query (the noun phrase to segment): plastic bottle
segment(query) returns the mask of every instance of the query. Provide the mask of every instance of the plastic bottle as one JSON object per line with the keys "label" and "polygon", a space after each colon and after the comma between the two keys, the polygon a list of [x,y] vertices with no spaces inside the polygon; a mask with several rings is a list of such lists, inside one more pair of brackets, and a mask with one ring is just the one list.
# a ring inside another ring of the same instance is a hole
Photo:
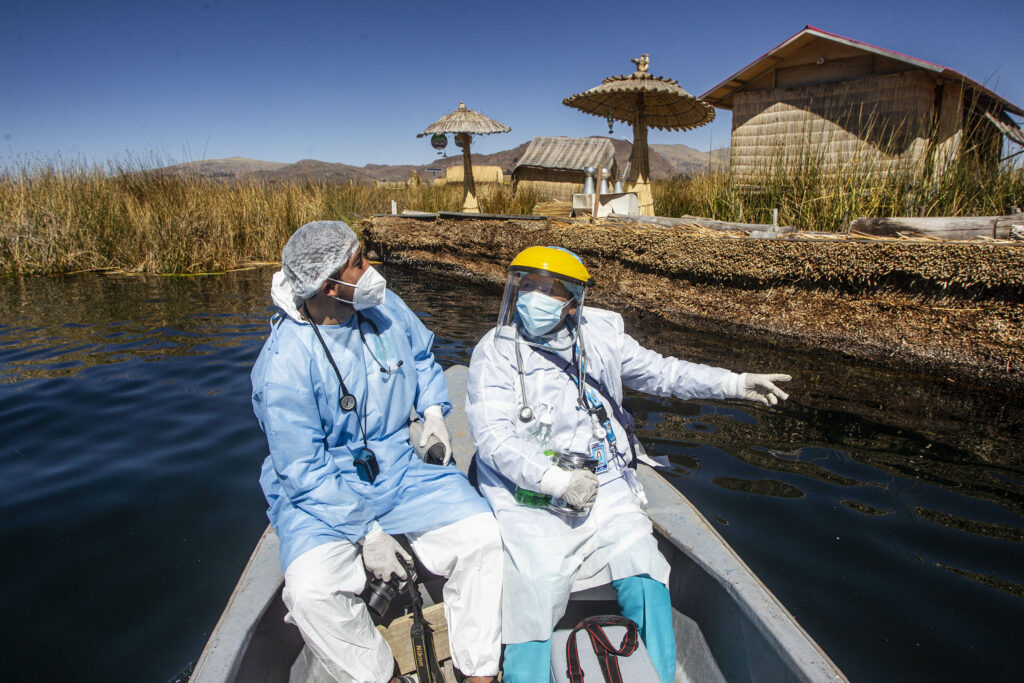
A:
{"label": "plastic bottle", "polygon": [[551,496],[546,495],[524,489],[521,487],[517,487],[514,498],[517,503],[529,507],[534,507],[539,508],[546,507],[551,501]]}
{"label": "plastic bottle", "polygon": [[[551,496],[528,490],[517,486],[514,496],[514,500],[519,504],[523,506],[540,508],[548,506],[551,501]],[[543,452],[546,456],[551,457],[555,455],[554,451],[546,450]]]}

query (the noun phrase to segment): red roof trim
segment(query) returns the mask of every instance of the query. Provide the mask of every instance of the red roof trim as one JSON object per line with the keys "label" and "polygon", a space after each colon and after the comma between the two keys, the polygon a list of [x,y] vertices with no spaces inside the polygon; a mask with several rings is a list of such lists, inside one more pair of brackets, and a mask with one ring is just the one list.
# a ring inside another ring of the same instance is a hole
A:
{"label": "red roof trim", "polygon": [[824,35],[840,39],[895,56],[901,60],[913,63],[921,63],[929,65],[935,70],[940,71],[949,71],[957,73],[953,70],[930,61],[914,57],[868,43],[827,31],[811,25],[807,25],[802,33],[807,30],[811,30]]}

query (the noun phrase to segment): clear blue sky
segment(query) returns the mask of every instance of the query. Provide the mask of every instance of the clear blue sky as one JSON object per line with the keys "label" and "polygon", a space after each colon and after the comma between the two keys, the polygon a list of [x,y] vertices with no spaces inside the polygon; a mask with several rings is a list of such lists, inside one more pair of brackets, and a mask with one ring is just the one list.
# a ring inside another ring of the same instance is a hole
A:
{"label": "clear blue sky", "polygon": [[[427,163],[435,156],[427,141],[414,135],[462,102],[513,128],[511,133],[475,139],[472,150],[487,153],[510,148],[537,135],[583,136],[608,133],[604,120],[562,106],[562,98],[599,84],[603,77],[633,71],[629,58],[650,53],[652,73],[674,78],[693,95],[704,92],[808,24],[955,69],[1024,106],[1024,54],[1019,41],[1024,2],[1010,0],[936,1],[785,2],[532,2],[378,2],[169,0],[159,2],[6,0],[0,6],[0,165],[26,160],[190,160],[236,156],[286,162],[307,158],[346,163]],[[729,144],[731,118],[721,109],[714,124],[686,133],[651,131],[652,143],[682,143],[704,150]],[[615,136],[632,138],[628,126],[616,123]]]}

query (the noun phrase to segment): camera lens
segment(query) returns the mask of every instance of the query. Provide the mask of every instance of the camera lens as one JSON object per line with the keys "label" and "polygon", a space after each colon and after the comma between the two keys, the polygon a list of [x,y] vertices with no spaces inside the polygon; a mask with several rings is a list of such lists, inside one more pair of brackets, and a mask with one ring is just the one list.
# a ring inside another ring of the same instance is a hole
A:
{"label": "camera lens", "polygon": [[387,582],[375,578],[369,582],[369,595],[366,602],[369,610],[379,619],[387,612],[390,605],[397,592],[398,583],[397,579]]}
{"label": "camera lens", "polygon": [[427,450],[425,460],[430,464],[440,465],[444,462],[445,448],[442,443],[436,443]]}

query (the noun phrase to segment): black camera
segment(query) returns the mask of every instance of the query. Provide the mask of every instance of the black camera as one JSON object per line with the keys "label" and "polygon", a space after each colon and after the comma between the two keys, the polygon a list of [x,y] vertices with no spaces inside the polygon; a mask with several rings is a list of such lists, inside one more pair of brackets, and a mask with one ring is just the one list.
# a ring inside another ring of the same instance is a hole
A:
{"label": "black camera", "polygon": [[393,573],[387,582],[375,577],[368,582],[366,602],[368,609],[377,619],[381,619],[388,611],[394,598],[407,582],[415,583],[419,581],[413,566],[404,563],[408,577],[404,580],[400,579]]}
{"label": "black camera", "polygon": [[445,450],[445,445],[438,441],[428,448],[424,457],[426,463],[436,465],[442,465],[444,461]]}

